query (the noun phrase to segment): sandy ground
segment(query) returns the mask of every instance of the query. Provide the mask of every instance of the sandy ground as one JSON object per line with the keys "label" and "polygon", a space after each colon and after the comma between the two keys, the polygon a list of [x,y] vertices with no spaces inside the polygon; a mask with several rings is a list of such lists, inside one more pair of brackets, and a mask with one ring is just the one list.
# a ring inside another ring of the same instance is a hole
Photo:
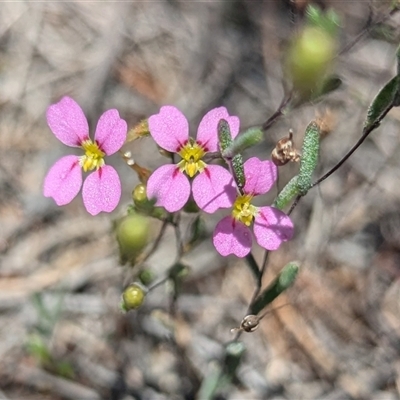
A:
{"label": "sandy ground", "polygon": [[[293,19],[285,2],[241,1],[222,2],[161,1],[103,2],[4,2],[0,4],[0,399],[200,399],[198,392],[206,378],[215,375],[226,344],[234,337],[229,330],[239,325],[254,290],[254,279],[243,261],[218,257],[209,236],[183,259],[191,267],[176,303],[167,284],[151,292],[140,310],[123,315],[118,308],[122,289],[136,272],[120,266],[112,226],[113,220],[124,213],[131,200],[130,193],[139,180],[118,155],[111,160],[123,179],[124,191],[119,209],[112,215],[88,216],[79,197],[61,209],[42,195],[42,181],[52,162],[69,151],[53,137],[44,119],[47,106],[68,94],[81,103],[93,127],[104,109],[117,108],[131,127],[166,104],[178,106],[189,119],[193,133],[204,112],[215,106],[225,105],[231,114],[240,116],[242,127],[260,124],[276,111],[283,96],[281,63],[286,42],[301,21],[300,15]],[[393,109],[383,123],[340,170],[301,200],[292,215],[296,230],[295,238],[270,256],[265,281],[266,285],[289,260],[300,260],[301,270],[295,285],[272,304],[274,309],[254,333],[241,336],[246,349],[234,381],[218,388],[216,399],[398,399],[400,395],[400,205],[399,109]],[[329,115],[336,123],[322,143],[318,176],[335,164],[360,136],[368,105],[382,85],[396,73],[395,51],[399,38],[399,14],[395,14],[384,27],[391,30],[392,40],[383,40],[376,30],[366,34],[336,60],[335,71],[343,80],[343,87],[322,101],[292,110],[275,124],[260,147],[245,154],[268,157],[275,142],[292,128],[299,147],[306,124],[317,115]],[[386,2],[331,2],[342,18],[341,48],[352,42],[367,24],[371,5],[374,20],[387,13]],[[161,277],[176,257],[174,231],[168,228],[159,248],[144,265]],[[154,169],[164,161],[149,138],[126,146],[141,165]],[[297,172],[296,164],[281,167],[280,186]],[[210,234],[218,216],[205,219]],[[255,246],[254,256],[260,263],[264,253]],[[194,216],[184,214],[182,224],[188,224]],[[154,222],[154,238],[161,226]]]}

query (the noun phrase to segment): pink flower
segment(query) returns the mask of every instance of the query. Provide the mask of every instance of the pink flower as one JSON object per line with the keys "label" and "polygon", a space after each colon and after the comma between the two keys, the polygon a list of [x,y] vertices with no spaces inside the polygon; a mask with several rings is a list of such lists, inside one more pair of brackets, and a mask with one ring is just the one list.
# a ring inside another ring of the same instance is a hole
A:
{"label": "pink flower", "polygon": [[235,116],[230,116],[224,107],[216,108],[208,112],[201,121],[198,128],[196,141],[189,137],[189,127],[187,119],[178,109],[172,106],[163,106],[158,114],[151,116],[148,120],[149,130],[156,143],[162,148],[170,152],[178,154],[182,159],[176,164],[169,164],[159,167],[150,177],[147,184],[147,197],[156,199],[156,206],[162,206],[169,212],[179,211],[188,201],[191,191],[189,178],[193,178],[192,187],[193,198],[198,206],[205,212],[212,213],[220,208],[226,208],[232,205],[236,192],[231,174],[224,168],[218,165],[207,165],[202,159],[207,152],[218,152],[218,124],[221,119],[226,119],[230,126],[232,137],[236,136],[239,132],[239,118]]}
{"label": "pink flower", "polygon": [[282,243],[292,238],[294,227],[289,217],[281,211],[272,207],[257,207],[251,204],[251,200],[255,196],[266,193],[270,190],[277,178],[277,167],[270,161],[262,161],[255,157],[249,159],[244,163],[245,183],[243,195],[238,195],[233,205],[233,210],[231,216],[226,217],[219,221],[214,231],[213,238],[214,246],[221,255],[226,256],[230,254],[234,254],[238,257],[244,257],[250,252],[252,243],[252,235],[249,226],[253,223],[253,230],[257,243],[262,247],[268,250],[276,250]]}
{"label": "pink flower", "polygon": [[70,155],[60,158],[51,168],[44,180],[44,196],[53,198],[58,206],[69,204],[76,197],[82,185],[82,172],[93,171],[86,179],[83,184],[82,193],[83,201],[87,211],[94,216],[102,211],[109,212],[113,211],[118,204],[121,194],[121,184],[117,173],[113,167],[104,164],[104,156],[116,153],[122,146],[127,136],[127,123],[119,117],[118,111],[114,109],[109,110],[102,114],[97,124],[93,142],[89,137],[88,122],[80,106],[70,97],[63,97],[59,102],[50,106],[46,113],[48,125],[58,140],[69,147],[81,147],[85,154],[81,156]]}

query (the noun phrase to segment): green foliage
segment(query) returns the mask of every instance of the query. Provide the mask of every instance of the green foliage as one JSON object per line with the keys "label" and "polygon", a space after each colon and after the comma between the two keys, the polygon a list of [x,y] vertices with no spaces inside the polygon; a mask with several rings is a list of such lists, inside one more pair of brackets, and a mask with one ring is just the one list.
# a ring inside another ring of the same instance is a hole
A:
{"label": "green foliage", "polygon": [[225,373],[231,380],[235,376],[237,369],[241,362],[242,357],[245,351],[245,347],[243,343],[238,341],[236,342],[232,342],[227,344],[225,348],[224,366]]}
{"label": "green foliage", "polygon": [[26,344],[26,348],[29,354],[35,358],[39,365],[50,365],[51,363],[52,357],[48,347],[44,340],[42,336],[38,334],[30,334]]}
{"label": "green foliage", "polygon": [[32,303],[37,313],[38,319],[35,327],[35,331],[28,336],[25,346],[27,351],[36,361],[41,367],[57,375],[69,378],[74,378],[74,370],[72,366],[68,361],[55,359],[50,349],[50,345],[53,334],[54,328],[61,314],[63,299],[62,294],[52,309],[45,305],[42,293],[36,293],[32,298]]}
{"label": "green foliage", "polygon": [[312,183],[312,176],[315,169],[317,165],[318,160],[320,137],[320,131],[319,127],[315,121],[313,121],[307,126],[306,130],[302,148],[302,153],[300,161],[300,167],[299,174],[297,179],[297,183],[298,193],[303,196],[306,194],[311,187]]}
{"label": "green foliage", "polygon": [[394,106],[400,105],[399,79],[399,75],[391,79],[379,92],[372,102],[368,110],[366,120],[364,124],[364,130],[368,130],[375,125],[379,125],[383,116]]}
{"label": "green foliage", "polygon": [[251,307],[251,314],[257,315],[259,312],[269,304],[279,295],[293,284],[297,276],[299,267],[298,263],[292,262],[287,264],[276,278],[258,297],[254,302]]}
{"label": "green foliage", "polygon": [[387,83],[383,86],[372,102],[368,110],[366,120],[364,124],[364,131],[370,130],[372,127],[376,128],[380,123],[382,119],[392,107],[400,106],[400,46],[396,49],[397,71],[397,75],[394,77]]}
{"label": "green foliage", "polygon": [[44,304],[43,299],[43,295],[40,293],[35,293],[32,297],[32,303],[37,313],[38,317],[38,321],[36,325],[37,331],[46,336],[51,335],[57,322],[59,318],[61,313],[63,300],[63,297],[60,293],[58,300],[55,305],[53,309],[51,309]]}
{"label": "green foliage", "polygon": [[204,217],[200,214],[196,216],[196,217],[190,226],[188,245],[190,246],[195,244],[199,242],[203,239],[207,237],[206,226],[204,219]]}
{"label": "green foliage", "polygon": [[340,77],[336,75],[331,75],[324,79],[321,83],[320,87],[317,88],[312,94],[310,100],[315,102],[317,100],[321,97],[330,93],[338,89],[342,84],[343,83]]}
{"label": "green foliage", "polygon": [[306,10],[307,21],[310,26],[314,26],[322,29],[334,37],[338,33],[338,29],[340,26],[340,18],[338,14],[332,9],[327,10],[326,12],[321,10],[319,7],[309,4]]}
{"label": "green foliage", "polygon": [[181,262],[177,262],[169,268],[168,275],[169,280],[172,284],[173,297],[176,299],[179,295],[180,294],[182,289],[183,281],[187,276],[189,274],[190,268],[185,264]]}
{"label": "green foliage", "polygon": [[227,344],[225,347],[222,361],[211,363],[200,388],[197,398],[203,400],[211,400],[216,399],[218,394],[221,394],[228,389],[229,385],[235,377],[237,370],[241,363],[245,350],[244,343],[235,341]]}

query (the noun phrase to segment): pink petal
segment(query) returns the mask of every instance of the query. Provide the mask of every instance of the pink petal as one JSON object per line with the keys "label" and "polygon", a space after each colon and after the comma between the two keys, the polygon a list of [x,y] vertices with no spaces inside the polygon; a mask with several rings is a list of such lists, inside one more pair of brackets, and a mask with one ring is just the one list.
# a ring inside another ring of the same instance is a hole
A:
{"label": "pink petal", "polygon": [[235,220],[230,216],[228,216],[219,221],[214,231],[213,238],[213,243],[216,249],[221,255],[226,256],[232,254],[236,255],[238,257],[245,257],[250,252],[252,240],[250,229],[242,223]]}
{"label": "pink petal", "polygon": [[114,154],[116,152],[121,148],[126,139],[127,133],[127,124],[125,120],[121,119],[117,110],[116,109],[112,109],[103,113],[99,119],[96,129],[94,138],[97,143],[102,151],[103,151],[108,155]]}
{"label": "pink petal", "polygon": [[239,132],[240,122],[239,118],[236,116],[229,116],[228,112],[225,107],[220,107],[211,110],[203,117],[200,123],[198,128],[196,142],[202,145],[203,148],[208,152],[214,152],[219,151],[218,144],[218,124],[221,119],[225,119],[228,123],[230,127],[232,138],[236,137]]}
{"label": "pink petal", "polygon": [[160,167],[152,173],[147,183],[147,195],[149,199],[156,199],[156,206],[163,206],[168,212],[175,212],[183,208],[190,196],[190,184],[188,178],[173,164],[168,164]]}
{"label": "pink petal", "polygon": [[186,117],[176,108],[172,106],[165,106],[160,109],[159,114],[152,115],[148,120],[149,130],[152,137],[159,146],[164,149],[171,152],[178,152],[184,144],[186,144],[189,138],[189,126]]}
{"label": "pink petal", "polygon": [[53,198],[58,206],[66,205],[74,199],[80,190],[82,183],[82,175],[81,168],[79,164],[79,158],[76,156],[70,155],[61,158],[53,165],[47,174],[44,181],[44,196]]}
{"label": "pink petal", "polygon": [[262,161],[255,157],[248,159],[244,164],[244,169],[246,182],[244,188],[244,192],[248,194],[256,195],[263,194],[269,191],[275,182],[277,178],[277,168],[273,162],[269,161]]}
{"label": "pink petal", "polygon": [[205,212],[212,213],[221,208],[228,208],[232,206],[236,198],[237,192],[232,176],[227,170],[220,166],[216,165],[208,165],[204,171],[195,177],[192,184],[192,189],[193,197],[198,206]]}
{"label": "pink petal", "polygon": [[58,102],[48,107],[46,115],[48,125],[56,137],[65,145],[75,147],[79,147],[83,141],[89,139],[89,129],[87,120],[80,106],[70,97],[64,97]]}
{"label": "pink petal", "polygon": [[271,207],[259,207],[259,213],[255,218],[253,229],[258,244],[262,247],[268,250],[274,250],[278,249],[282,242],[286,242],[292,238],[294,231],[293,223],[287,215],[278,209]]}
{"label": "pink petal", "polygon": [[121,195],[121,185],[119,177],[115,169],[109,165],[105,165],[98,170],[89,175],[84,182],[82,192],[83,201],[86,209],[91,215],[96,215],[101,212],[112,212],[118,205]]}

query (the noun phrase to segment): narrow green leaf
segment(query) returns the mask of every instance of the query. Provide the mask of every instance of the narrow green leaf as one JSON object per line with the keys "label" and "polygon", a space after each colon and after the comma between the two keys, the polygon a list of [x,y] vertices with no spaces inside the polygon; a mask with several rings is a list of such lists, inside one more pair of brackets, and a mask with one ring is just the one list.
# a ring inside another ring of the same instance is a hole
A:
{"label": "narrow green leaf", "polygon": [[261,310],[269,304],[279,295],[293,284],[296,278],[298,273],[299,265],[297,262],[290,262],[284,267],[280,273],[276,278],[259,296],[251,306],[251,314],[257,315]]}
{"label": "narrow green leaf", "polygon": [[367,117],[364,126],[364,130],[370,129],[375,124],[380,123],[380,119],[386,111],[394,106],[400,106],[399,83],[399,76],[395,76],[382,88],[372,102],[369,108],[367,113]]}
{"label": "narrow green leaf", "polygon": [[221,381],[223,376],[222,367],[216,362],[210,364],[207,372],[205,376],[202,381],[198,394],[198,399],[205,400],[211,400],[215,399],[215,394],[218,388],[221,388]]}
{"label": "narrow green leaf", "polygon": [[228,344],[225,349],[224,368],[225,373],[229,378],[233,378],[235,376],[237,369],[240,365],[242,357],[245,351],[245,345],[241,342],[232,342]]}
{"label": "narrow green leaf", "polygon": [[397,67],[397,78],[398,76],[397,85],[397,89],[396,96],[395,102],[398,103],[393,105],[397,106],[399,105],[399,101],[400,83],[400,46],[399,46],[396,51]]}
{"label": "narrow green leaf", "polygon": [[248,266],[253,274],[254,277],[257,283],[260,279],[260,270],[254,257],[252,253],[251,252],[245,257]]}
{"label": "narrow green leaf", "polygon": [[226,159],[230,159],[234,156],[244,151],[244,150],[257,144],[263,139],[263,132],[261,127],[253,127],[240,134],[234,139],[232,144],[225,149],[222,153],[222,157]]}
{"label": "narrow green leaf", "polygon": [[170,267],[168,272],[168,276],[172,285],[173,294],[174,298],[178,297],[182,290],[183,282],[189,273],[190,269],[189,266],[185,265],[184,263],[178,262],[172,266]]}
{"label": "narrow green leaf", "polygon": [[341,79],[336,75],[332,75],[324,79],[320,86],[312,95],[310,100],[315,101],[321,97],[330,93],[338,89],[342,84],[343,83]]}
{"label": "narrow green leaf", "polygon": [[188,242],[189,245],[194,245],[192,244],[196,243],[207,236],[206,227],[206,225],[203,217],[202,214],[198,214],[190,226],[190,234]]}
{"label": "narrow green leaf", "polygon": [[317,164],[319,151],[320,133],[319,127],[315,121],[313,121],[307,126],[306,130],[302,148],[302,154],[300,162],[300,168],[298,177],[297,182],[298,193],[303,196],[305,195],[310,188],[312,184],[312,176]]}
{"label": "narrow green leaf", "polygon": [[297,196],[299,193],[297,182],[298,176],[295,176],[288,182],[278,195],[274,202],[272,206],[281,210],[283,210],[295,196]]}

